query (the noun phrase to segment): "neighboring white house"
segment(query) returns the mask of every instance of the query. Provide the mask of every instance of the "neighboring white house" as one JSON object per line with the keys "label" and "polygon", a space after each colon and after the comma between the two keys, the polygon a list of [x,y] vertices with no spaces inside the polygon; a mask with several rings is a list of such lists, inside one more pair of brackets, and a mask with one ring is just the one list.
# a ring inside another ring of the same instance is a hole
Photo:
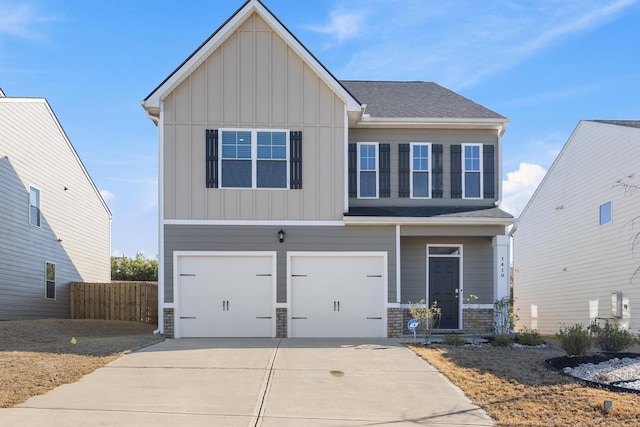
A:
{"label": "neighboring white house", "polygon": [[[148,116],[158,126],[160,205],[159,295],[160,328],[168,337],[256,336],[271,337],[382,337],[403,335],[410,301],[437,300],[442,310],[441,330],[460,332],[474,325],[469,318],[470,310],[481,310],[485,330],[491,331],[494,300],[509,294],[508,227],[515,219],[499,209],[502,141],[509,119],[435,83],[337,80],[259,0],[249,0],[141,102]],[[478,306],[469,307],[464,298],[469,294],[479,295]]]}
{"label": "neighboring white house", "polygon": [[60,125],[47,101],[41,98],[20,98],[6,97],[0,90],[0,320],[56,317],[69,318],[69,281],[110,282],[110,235],[111,213]]}
{"label": "neighboring white house", "polygon": [[564,325],[582,324],[586,326],[597,318],[616,320],[621,326],[637,332],[640,327],[640,247],[634,245],[640,242],[635,240],[640,232],[640,121],[623,121],[585,120],[580,121],[519,218],[514,233],[514,285],[515,309],[519,318],[517,328],[527,327],[545,333],[555,333]]}

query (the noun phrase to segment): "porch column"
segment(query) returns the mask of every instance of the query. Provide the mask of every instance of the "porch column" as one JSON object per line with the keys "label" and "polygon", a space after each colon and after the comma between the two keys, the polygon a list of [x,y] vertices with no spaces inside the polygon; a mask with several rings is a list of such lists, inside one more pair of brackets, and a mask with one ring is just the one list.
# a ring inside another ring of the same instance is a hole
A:
{"label": "porch column", "polygon": [[510,266],[509,253],[510,239],[508,235],[500,235],[498,236],[494,236],[492,240],[493,247],[494,271],[494,278],[493,289],[494,301],[500,300],[502,298],[510,296]]}

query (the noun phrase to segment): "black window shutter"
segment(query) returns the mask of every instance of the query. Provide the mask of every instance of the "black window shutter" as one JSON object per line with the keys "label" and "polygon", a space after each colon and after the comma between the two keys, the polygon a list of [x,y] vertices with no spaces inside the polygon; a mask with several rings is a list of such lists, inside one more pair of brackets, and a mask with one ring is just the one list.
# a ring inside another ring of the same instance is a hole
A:
{"label": "black window shutter", "polygon": [[357,144],[353,143],[348,143],[348,189],[350,198],[357,198]]}
{"label": "black window shutter", "polygon": [[484,190],[484,199],[490,199],[495,198],[495,170],[494,147],[493,145],[483,145],[483,170],[484,180],[483,184]]}
{"label": "black window shutter", "polygon": [[433,158],[432,163],[432,198],[443,198],[443,144],[432,144],[432,154]]}
{"label": "black window shutter", "polygon": [[462,172],[461,145],[457,144],[450,146],[451,158],[451,198],[462,198]]}
{"label": "black window shutter", "polygon": [[206,188],[218,188],[218,130],[208,129],[206,131]]}
{"label": "black window shutter", "polygon": [[290,131],[290,189],[302,189],[302,131]]}
{"label": "black window shutter", "polygon": [[390,196],[390,144],[379,144],[379,197],[384,198],[389,198]]}
{"label": "black window shutter", "polygon": [[410,197],[410,144],[402,143],[404,144],[399,144],[399,198],[406,198]]}

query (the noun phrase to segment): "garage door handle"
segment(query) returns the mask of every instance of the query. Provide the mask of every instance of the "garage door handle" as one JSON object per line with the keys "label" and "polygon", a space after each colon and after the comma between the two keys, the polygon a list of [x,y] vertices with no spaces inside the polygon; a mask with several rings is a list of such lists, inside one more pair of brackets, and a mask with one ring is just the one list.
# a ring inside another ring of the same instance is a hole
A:
{"label": "garage door handle", "polygon": [[270,277],[273,275],[271,274],[256,274],[257,277]]}
{"label": "garage door handle", "polygon": [[195,274],[191,274],[181,273],[180,276],[183,277],[194,277],[197,275]]}
{"label": "garage door handle", "polygon": [[307,275],[296,274],[292,274],[291,277],[307,277]]}
{"label": "garage door handle", "polygon": [[181,315],[180,319],[196,319],[196,317],[182,317]]}
{"label": "garage door handle", "polygon": [[229,302],[228,300],[224,301],[223,299],[223,311],[229,311]]}
{"label": "garage door handle", "polygon": [[340,301],[334,301],[334,311],[340,311]]}
{"label": "garage door handle", "polygon": [[268,316],[264,316],[266,317],[256,317],[256,319],[272,319],[272,317]]}
{"label": "garage door handle", "polygon": [[376,278],[380,278],[383,276],[381,275],[368,275],[365,277]]}
{"label": "garage door handle", "polygon": [[307,317],[292,317],[292,320],[307,319]]}
{"label": "garage door handle", "polygon": [[382,317],[368,317],[365,319],[370,320],[382,320]]}

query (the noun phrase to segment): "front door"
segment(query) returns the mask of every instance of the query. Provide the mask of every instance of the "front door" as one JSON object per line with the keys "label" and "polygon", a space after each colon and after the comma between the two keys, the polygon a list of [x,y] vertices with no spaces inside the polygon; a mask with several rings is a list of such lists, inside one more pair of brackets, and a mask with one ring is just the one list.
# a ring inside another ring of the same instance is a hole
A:
{"label": "front door", "polygon": [[459,329],[459,273],[460,261],[459,257],[429,257],[429,305],[437,300],[437,306],[441,308],[441,317],[439,329]]}

